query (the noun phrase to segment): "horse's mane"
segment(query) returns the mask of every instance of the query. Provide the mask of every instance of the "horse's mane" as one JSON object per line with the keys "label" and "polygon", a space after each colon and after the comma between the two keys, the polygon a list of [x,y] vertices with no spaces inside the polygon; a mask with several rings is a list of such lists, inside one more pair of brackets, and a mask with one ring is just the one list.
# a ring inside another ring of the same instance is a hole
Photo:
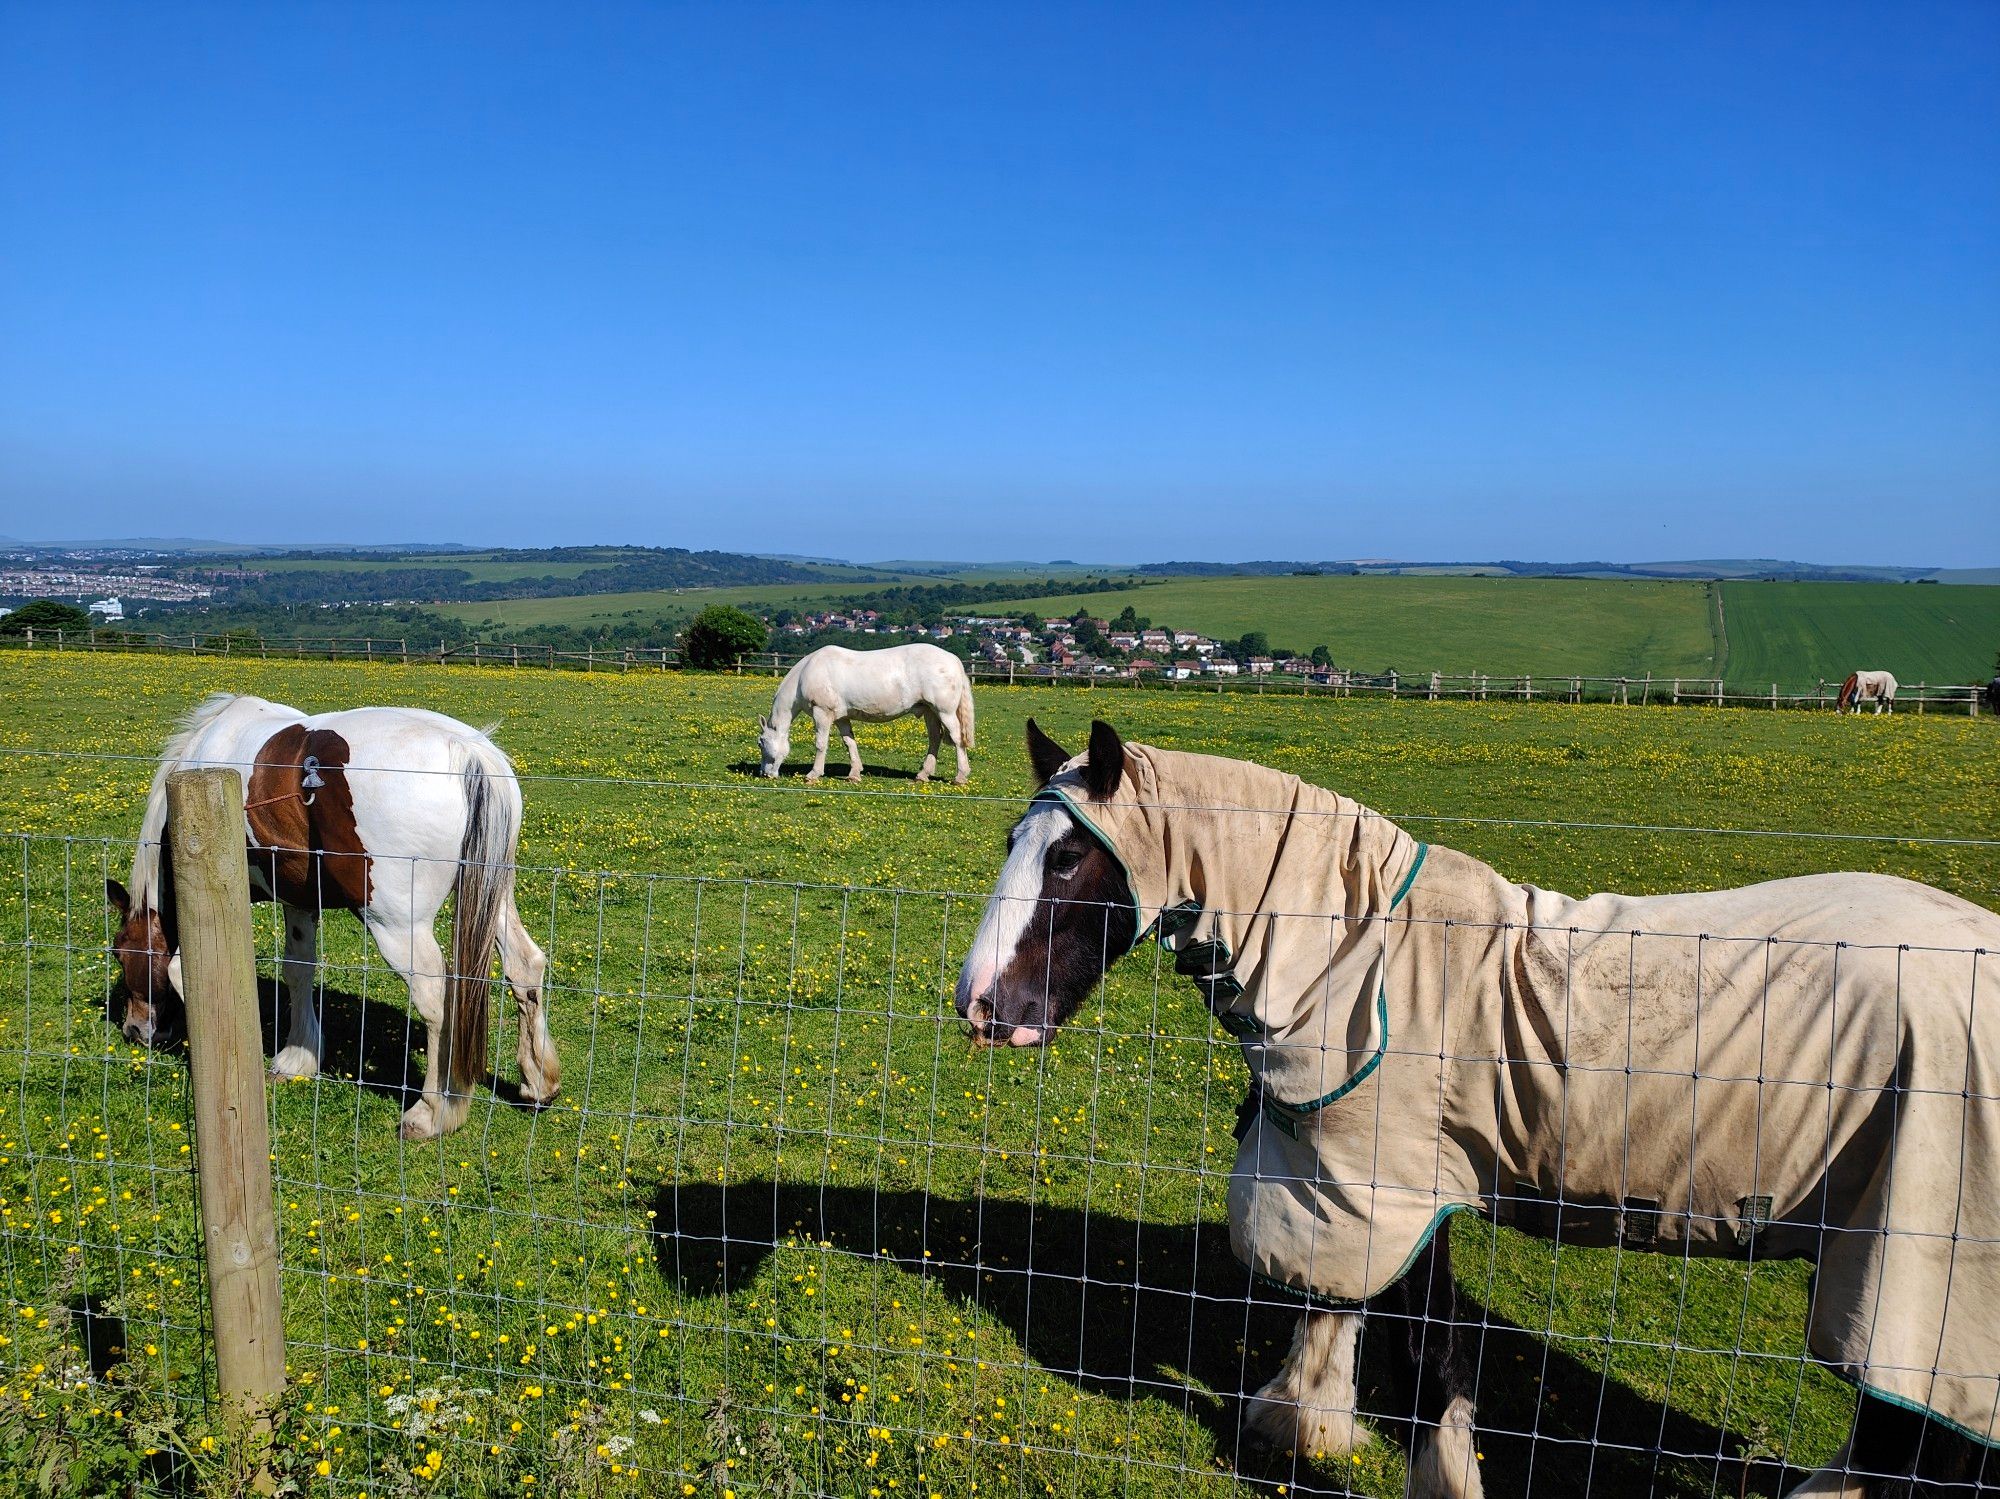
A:
{"label": "horse's mane", "polygon": [[243,701],[251,700],[248,695],[216,692],[181,716],[165,743],[152,781],[131,870],[129,885],[134,907],[143,908],[154,904],[166,818],[166,780],[169,773],[180,765],[196,738],[226,711]]}

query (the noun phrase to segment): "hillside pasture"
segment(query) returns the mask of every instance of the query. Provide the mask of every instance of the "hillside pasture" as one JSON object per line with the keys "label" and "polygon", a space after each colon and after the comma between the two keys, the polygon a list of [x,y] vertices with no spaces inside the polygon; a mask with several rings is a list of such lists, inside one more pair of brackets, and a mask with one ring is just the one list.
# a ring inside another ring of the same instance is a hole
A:
{"label": "hillside pasture", "polygon": [[1904,685],[1981,683],[1993,674],[2000,645],[2000,587],[1873,583],[1789,583],[1727,582],[1720,585],[1729,647],[1725,675],[1731,683],[1809,683],[1820,677],[1835,683],[1855,669],[1887,669]]}
{"label": "hillside pasture", "polygon": [[1372,672],[1394,668],[1405,674],[1448,673],[1698,676],[1708,675],[1715,655],[1704,583],[1572,579],[1323,575],[1176,579],[1131,589],[994,605],[993,612],[1029,610],[1052,616],[1086,608],[1096,617],[1111,618],[1128,604],[1155,623],[1232,641],[1251,631],[1266,632],[1273,644],[1303,650],[1325,643],[1340,666]]}
{"label": "hillside pasture", "polygon": [[[1720,835],[1714,828],[1976,838],[1987,836],[2000,742],[1989,721],[1511,704],[1321,701],[985,688],[971,788],[912,785],[924,738],[913,723],[864,728],[865,786],[803,788],[803,743],[779,783],[755,778],[754,728],[769,682],[673,675],[567,678],[529,671],[47,655],[0,657],[0,751],[1,782],[0,940],[0,1249],[9,1268],[3,1396],[37,1418],[114,1424],[96,1384],[64,1385],[63,1304],[88,1291],[126,1319],[130,1351],[118,1394],[126,1413],[187,1412],[202,1375],[182,1060],[133,1050],[104,1025],[104,875],[122,875],[156,745],[176,714],[215,689],[254,691],[310,710],[395,701],[492,722],[527,780],[521,905],[551,957],[550,1014],[567,1073],[563,1097],[537,1117],[482,1094],[464,1132],[430,1146],[397,1141],[398,1086],[413,1064],[404,993],[344,918],[325,925],[329,1071],[270,1092],[291,1368],[302,1402],[286,1432],[312,1494],[1036,1494],[1403,1493],[1399,1448],[1383,1440],[1340,1467],[1238,1449],[1233,1395],[1276,1369],[1293,1314],[1254,1299],[1223,1248],[1223,1187],[1245,1070],[1194,994],[1149,947],[1127,958],[1059,1042],[1041,1053],[973,1051],[949,1012],[950,983],[1031,781],[1018,745],[1029,714],[1074,746],[1100,711],[1135,739],[1262,760],[1349,792],[1427,836],[1551,888],[1693,889],[1842,866],[1900,872],[2000,907],[2000,853],[1988,846]],[[1852,1402],[1845,1386],[1798,1359],[1808,1280],[1802,1265],[1701,1262],[1553,1246],[1459,1220],[1458,1273],[1489,1322],[1481,1405],[1489,1493],[1737,1493],[1745,1449],[1815,1463],[1839,1443]],[[257,918],[268,977],[279,937],[267,908]]]}

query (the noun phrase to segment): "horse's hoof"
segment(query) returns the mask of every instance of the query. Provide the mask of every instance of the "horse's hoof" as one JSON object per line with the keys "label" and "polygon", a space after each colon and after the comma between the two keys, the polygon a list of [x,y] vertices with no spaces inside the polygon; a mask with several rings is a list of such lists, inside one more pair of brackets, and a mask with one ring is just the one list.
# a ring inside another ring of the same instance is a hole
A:
{"label": "horse's hoof", "polygon": [[806,784],[814,784],[823,779],[822,775],[814,772],[807,772],[803,778]]}
{"label": "horse's hoof", "polygon": [[524,1068],[518,1098],[522,1105],[537,1110],[547,1107],[560,1092],[561,1083],[559,1067],[545,1073],[537,1069]]}
{"label": "horse's hoof", "polygon": [[956,776],[952,783],[957,786],[963,786],[969,783],[969,774]]}
{"label": "horse's hoof", "polygon": [[923,784],[928,783],[931,779],[931,775],[926,772],[920,772],[915,776],[915,781],[919,784]]}
{"label": "horse's hoof", "polygon": [[272,1077],[304,1079],[316,1075],[319,1070],[319,1060],[310,1049],[299,1046],[286,1046],[277,1053],[270,1066],[270,1073]]}
{"label": "horse's hoof", "polygon": [[423,1141],[437,1137],[441,1132],[437,1126],[434,1114],[428,1102],[420,1100],[403,1114],[399,1130],[400,1137],[406,1141]]}
{"label": "horse's hoof", "polygon": [[860,784],[863,778],[859,773],[850,773],[844,779],[851,784]]}
{"label": "horse's hoof", "polygon": [[310,1077],[317,1069],[315,1060],[303,1048],[288,1046],[281,1049],[272,1059],[268,1067],[268,1075],[278,1079]]}

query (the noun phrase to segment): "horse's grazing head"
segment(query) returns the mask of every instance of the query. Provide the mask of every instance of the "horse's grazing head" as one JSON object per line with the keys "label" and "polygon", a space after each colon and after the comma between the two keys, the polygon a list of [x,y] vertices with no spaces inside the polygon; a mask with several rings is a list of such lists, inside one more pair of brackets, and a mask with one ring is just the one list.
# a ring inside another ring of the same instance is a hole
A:
{"label": "horse's grazing head", "polygon": [[778,776],[789,747],[789,734],[779,729],[772,719],[760,715],[759,720],[759,746],[761,758],[761,773],[766,778],[774,778]]}
{"label": "horse's grazing head", "polygon": [[[1039,796],[1010,832],[1008,855],[957,984],[956,1006],[980,1044],[1027,1046],[1047,1043],[1115,959],[1129,950],[1138,937],[1135,901],[1122,865],[1061,799]],[[1092,797],[1106,796],[1116,789],[1124,769],[1124,745],[1110,725],[1096,722],[1083,775]],[[1040,788],[1071,758],[1030,719],[1027,729],[1028,750]]]}
{"label": "horse's grazing head", "polygon": [[124,991],[122,1013],[114,996],[112,1015],[125,1037],[132,1042],[161,1049],[178,1043],[185,1029],[185,1006],[176,984],[174,957],[159,913],[148,905],[135,905],[125,887],[115,880],[106,880],[107,900],[120,922],[111,948],[120,968]]}

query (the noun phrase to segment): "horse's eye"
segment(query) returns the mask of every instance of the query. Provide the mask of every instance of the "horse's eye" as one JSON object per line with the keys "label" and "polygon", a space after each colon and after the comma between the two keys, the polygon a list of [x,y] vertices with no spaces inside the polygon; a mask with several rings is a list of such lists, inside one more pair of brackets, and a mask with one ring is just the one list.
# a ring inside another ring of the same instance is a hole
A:
{"label": "horse's eye", "polygon": [[1069,878],[1083,862],[1083,851],[1072,848],[1058,848],[1049,855],[1048,866],[1051,873],[1060,878]]}

